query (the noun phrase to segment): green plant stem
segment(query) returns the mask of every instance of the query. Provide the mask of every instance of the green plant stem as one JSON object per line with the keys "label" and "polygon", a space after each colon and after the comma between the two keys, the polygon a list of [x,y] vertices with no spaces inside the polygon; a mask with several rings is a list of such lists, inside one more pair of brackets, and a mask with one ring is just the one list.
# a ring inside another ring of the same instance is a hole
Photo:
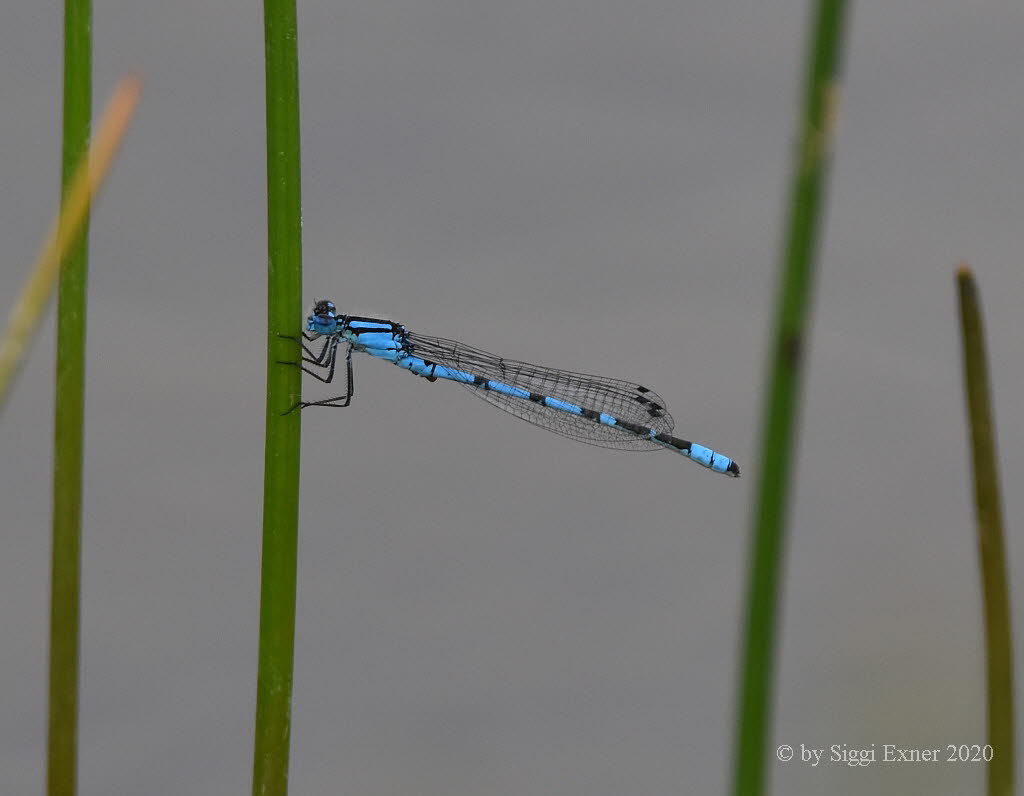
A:
{"label": "green plant stem", "polygon": [[297,33],[295,0],[265,0],[265,48],[267,127],[268,211],[268,319],[266,435],[259,649],[254,754],[253,793],[262,796],[287,794],[294,644],[301,412],[285,413],[300,396],[301,370],[281,365],[277,361],[297,360],[297,346],[277,335],[295,335],[302,312],[301,293],[301,217]]}
{"label": "green plant stem", "polygon": [[995,431],[991,401],[984,331],[977,286],[970,268],[962,265],[956,274],[961,322],[967,416],[971,439],[975,500],[986,641],[988,743],[993,747],[994,757],[988,764],[988,792],[990,796],[1008,796],[1014,792],[1015,753],[1014,746],[1014,703],[1011,624]]}
{"label": "green plant stem", "polygon": [[[50,796],[71,796],[76,792],[80,597],[81,501],[84,403],[88,221],[64,262],[59,283],[56,364],[51,585],[47,791]],[[65,192],[89,144],[91,112],[91,0],[65,0],[64,95],[62,161],[62,188]]]}
{"label": "green plant stem", "polygon": [[763,434],[753,515],[754,535],[749,571],[744,646],[740,675],[739,711],[733,789],[738,796],[762,793],[774,671],[779,593],[782,576],[784,536],[791,485],[791,471],[811,303],[815,257],[823,213],[825,183],[837,109],[838,78],[845,6],[844,0],[819,0],[812,29],[797,151],[793,170],[786,237],[762,419]]}

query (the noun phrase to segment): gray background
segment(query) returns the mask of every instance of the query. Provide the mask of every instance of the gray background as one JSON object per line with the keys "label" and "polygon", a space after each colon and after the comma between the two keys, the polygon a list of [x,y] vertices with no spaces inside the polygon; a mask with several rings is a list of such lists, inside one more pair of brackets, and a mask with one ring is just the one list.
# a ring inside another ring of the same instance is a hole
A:
{"label": "gray background", "polygon": [[[745,479],[721,478],[668,453],[626,454],[582,446],[530,427],[443,383],[433,385],[365,358],[357,360],[355,405],[305,416],[291,783],[294,794],[574,794],[602,796],[722,792],[728,785],[738,647],[764,364],[806,31],[806,3],[368,1],[300,4],[306,293],[514,357],[645,382],[667,398],[680,435],[718,447],[744,465]],[[809,365],[789,548],[773,744],[936,747],[984,741],[982,638],[952,270],[967,257],[980,275],[990,340],[1012,568],[1021,573],[1022,363],[1018,321],[1024,290],[1020,267],[1022,14],[1012,2],[855,3]],[[96,212],[92,238],[84,521],[80,782],[82,794],[246,793],[250,785],[258,614],[264,374],[265,196],[262,12],[258,3],[98,3],[95,10],[97,107],[125,70],[145,77],[142,107]],[[45,324],[0,425],[0,694],[0,793],[40,793],[44,771],[53,319]],[[59,4],[9,3],[0,14],[2,294],[8,307],[49,223],[57,195],[62,21]],[[819,766],[769,763],[775,793],[978,793],[985,773],[979,764]]]}

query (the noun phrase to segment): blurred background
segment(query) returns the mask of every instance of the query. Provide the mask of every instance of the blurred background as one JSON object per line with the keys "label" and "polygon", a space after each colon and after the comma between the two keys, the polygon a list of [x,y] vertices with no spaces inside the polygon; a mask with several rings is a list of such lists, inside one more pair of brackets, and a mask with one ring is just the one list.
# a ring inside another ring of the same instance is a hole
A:
{"label": "blurred background", "polygon": [[[357,358],[353,406],[305,414],[291,781],[293,793],[642,796],[727,789],[763,373],[807,30],[807,3],[359,0],[299,3],[306,297],[331,297],[344,312],[384,317],[512,357],[641,382],[666,398],[681,436],[713,446],[741,462],[743,479],[722,478],[669,453],[627,454],[579,445],[524,424],[447,383],[431,384],[368,358]],[[952,267],[964,257],[976,268],[986,312],[1012,574],[1024,571],[1017,535],[1024,436],[1020,222],[1023,194],[1020,11],[1013,2],[874,2],[854,5],[816,304],[789,542],[773,745],[929,748],[984,743],[984,653]],[[260,4],[95,2],[95,107],[103,106],[117,77],[134,70],[146,81],[139,113],[95,212],[92,226],[84,510],[80,793],[245,793],[251,780],[260,562],[266,270],[263,36]],[[40,793],[44,777],[54,338],[50,313],[0,423],[0,626],[0,792]],[[0,282],[6,313],[48,226],[58,198],[62,23],[59,4],[15,3],[0,10],[0,95],[3,99],[0,216],[7,255]],[[771,764],[768,772],[777,794],[968,793],[984,787],[981,764]],[[308,397],[334,394],[308,379]]]}

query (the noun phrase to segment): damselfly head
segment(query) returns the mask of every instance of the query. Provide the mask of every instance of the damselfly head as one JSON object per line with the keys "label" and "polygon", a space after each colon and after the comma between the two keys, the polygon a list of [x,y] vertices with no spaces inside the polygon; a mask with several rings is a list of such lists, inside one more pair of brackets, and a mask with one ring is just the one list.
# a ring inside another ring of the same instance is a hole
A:
{"label": "damselfly head", "polygon": [[316,300],[311,315],[308,317],[306,330],[312,332],[323,335],[333,334],[337,331],[336,316],[336,306],[331,300]]}

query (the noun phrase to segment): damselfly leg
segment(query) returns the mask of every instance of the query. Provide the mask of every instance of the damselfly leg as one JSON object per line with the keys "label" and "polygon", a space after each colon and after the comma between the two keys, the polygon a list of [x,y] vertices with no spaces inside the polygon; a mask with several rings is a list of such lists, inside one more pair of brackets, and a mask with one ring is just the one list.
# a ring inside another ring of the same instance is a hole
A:
{"label": "damselfly leg", "polygon": [[[336,344],[337,338],[329,336],[325,339],[324,344],[319,353],[315,352],[309,347],[304,344],[300,338],[293,336],[278,334],[279,338],[291,341],[299,345],[308,357],[303,357],[303,361],[309,362],[316,365],[324,366],[333,340]],[[307,335],[304,331],[302,338],[308,341],[313,341],[318,339],[319,335]]]}
{"label": "damselfly leg", "polygon": [[[313,358],[303,357],[302,361],[327,370],[326,376],[298,363],[290,361],[279,361],[279,363],[299,367],[306,373],[325,383],[332,383],[335,372],[338,346],[341,341],[340,337],[330,336],[319,353],[313,352],[296,338],[282,336],[283,338],[292,340],[297,343]],[[353,347],[349,342],[346,353],[346,394],[312,402],[298,402],[284,414],[288,414],[298,408],[304,408],[310,406],[329,406],[346,407],[350,404],[354,389],[352,359]],[[303,334],[304,338],[308,340],[317,339]]]}

